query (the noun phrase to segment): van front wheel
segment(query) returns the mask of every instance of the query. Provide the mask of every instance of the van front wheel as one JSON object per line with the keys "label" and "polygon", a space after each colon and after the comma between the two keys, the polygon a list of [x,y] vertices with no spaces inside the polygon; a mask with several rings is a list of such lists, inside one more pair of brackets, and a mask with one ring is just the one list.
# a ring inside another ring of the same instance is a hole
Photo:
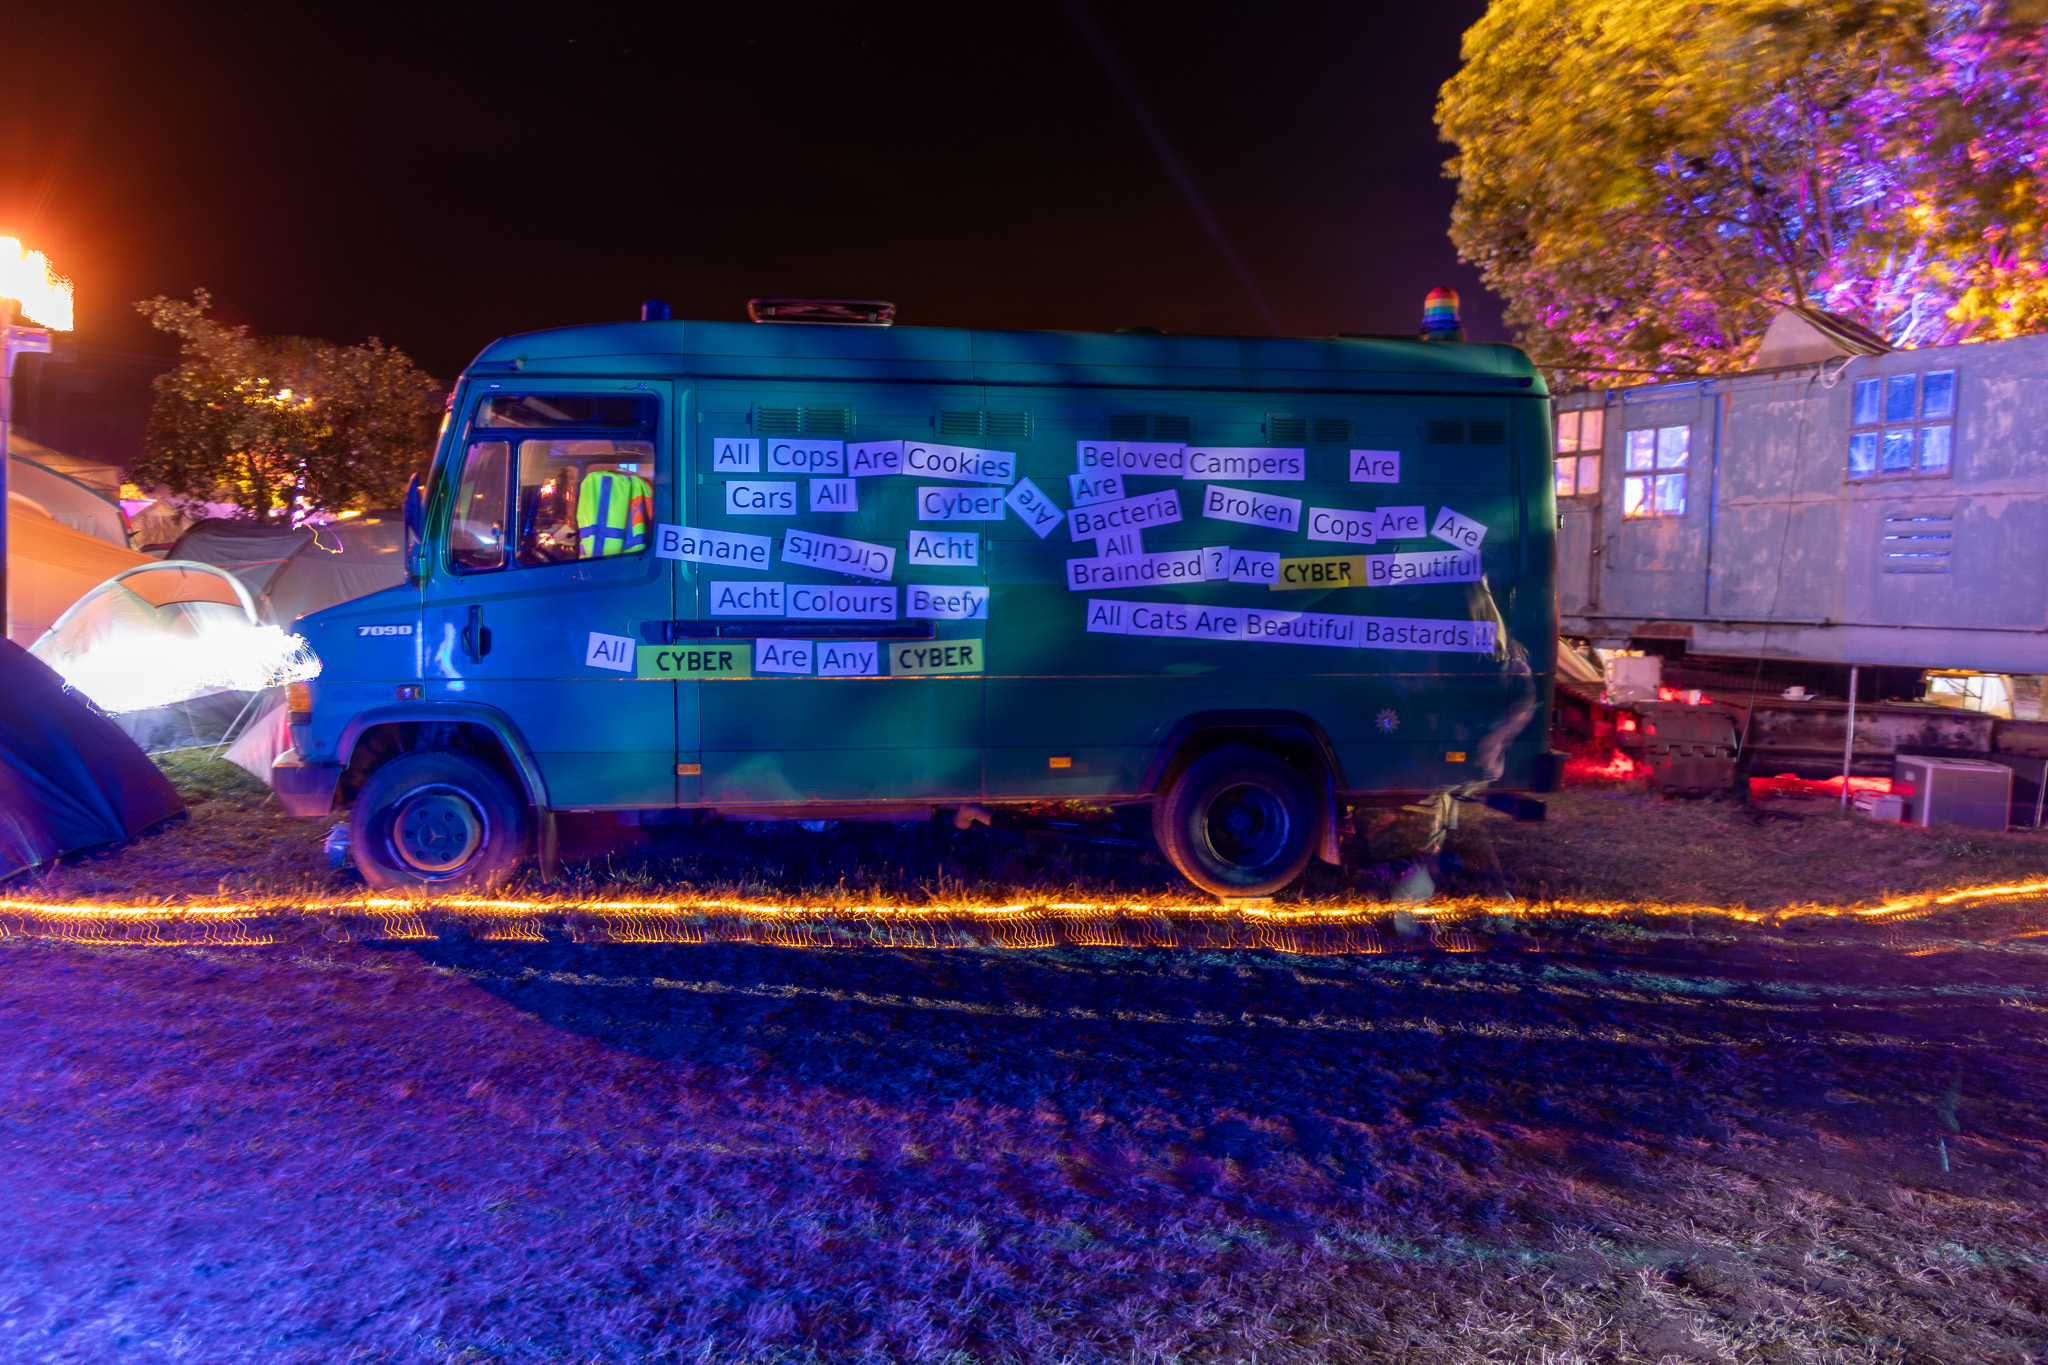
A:
{"label": "van front wheel", "polygon": [[1312,855],[1317,829],[1315,795],[1300,774],[1276,757],[1240,744],[1213,751],[1192,763],[1154,807],[1154,838],[1171,863],[1195,884],[1221,897],[1267,896],[1291,883],[1302,873]]}
{"label": "van front wheel", "polygon": [[422,749],[403,754],[377,769],[364,784],[351,813],[351,850],[358,870],[369,885],[379,889],[434,888],[484,891],[508,878],[526,852],[526,806],[519,793],[507,779],[476,756],[456,749]]}

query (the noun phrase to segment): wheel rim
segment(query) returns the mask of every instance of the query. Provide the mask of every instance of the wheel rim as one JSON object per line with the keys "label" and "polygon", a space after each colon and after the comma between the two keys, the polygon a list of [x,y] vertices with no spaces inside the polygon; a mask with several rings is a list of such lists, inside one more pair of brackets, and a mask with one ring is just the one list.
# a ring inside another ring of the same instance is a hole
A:
{"label": "wheel rim", "polygon": [[1292,826],[1285,802],[1276,793],[1261,785],[1243,783],[1223,789],[1208,805],[1202,821],[1202,832],[1210,853],[1221,863],[1241,870],[1256,870],[1270,865],[1279,858],[1287,845]]}
{"label": "wheel rim", "polygon": [[479,805],[465,793],[450,786],[426,787],[409,794],[393,812],[392,849],[400,861],[420,874],[439,877],[459,870],[475,856],[488,835],[488,823]]}

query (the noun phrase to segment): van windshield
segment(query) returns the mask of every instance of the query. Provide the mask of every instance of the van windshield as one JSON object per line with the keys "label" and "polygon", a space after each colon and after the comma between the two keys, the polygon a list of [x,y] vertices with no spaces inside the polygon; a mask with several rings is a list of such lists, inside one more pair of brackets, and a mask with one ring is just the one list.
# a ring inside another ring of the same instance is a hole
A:
{"label": "van windshield", "polygon": [[518,562],[524,566],[642,553],[650,543],[653,519],[654,446],[651,442],[608,438],[564,437],[519,441]]}

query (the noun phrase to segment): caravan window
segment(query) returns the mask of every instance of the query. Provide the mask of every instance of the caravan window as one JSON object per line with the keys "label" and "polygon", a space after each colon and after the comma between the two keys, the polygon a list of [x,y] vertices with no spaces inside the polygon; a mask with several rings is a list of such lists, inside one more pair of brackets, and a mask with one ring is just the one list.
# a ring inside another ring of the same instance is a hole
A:
{"label": "caravan window", "polygon": [[1625,517],[1678,517],[1685,516],[1691,427],[1677,425],[1633,430],[1626,432],[1623,513]]}
{"label": "caravan window", "polygon": [[1869,377],[1855,381],[1851,399],[1851,429],[1848,439],[1846,477],[1851,480],[1946,475],[1952,472],[1957,370],[1949,369],[1922,373]]}

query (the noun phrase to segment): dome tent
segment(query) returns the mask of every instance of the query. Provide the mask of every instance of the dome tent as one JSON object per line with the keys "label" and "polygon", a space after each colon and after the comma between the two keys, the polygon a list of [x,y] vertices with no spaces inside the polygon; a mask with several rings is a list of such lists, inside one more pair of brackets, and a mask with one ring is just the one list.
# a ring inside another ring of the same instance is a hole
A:
{"label": "dome tent", "polygon": [[184,803],[166,778],[119,726],[65,686],[56,673],[15,644],[0,641],[0,689],[10,701],[0,712],[0,881],[68,855],[118,844],[184,812]]}
{"label": "dome tent", "polygon": [[366,515],[295,528],[244,520],[213,517],[194,524],[180,536],[167,558],[214,565],[232,572],[250,591],[265,622],[288,627],[298,616],[404,582],[404,521],[397,513],[373,512]]}

